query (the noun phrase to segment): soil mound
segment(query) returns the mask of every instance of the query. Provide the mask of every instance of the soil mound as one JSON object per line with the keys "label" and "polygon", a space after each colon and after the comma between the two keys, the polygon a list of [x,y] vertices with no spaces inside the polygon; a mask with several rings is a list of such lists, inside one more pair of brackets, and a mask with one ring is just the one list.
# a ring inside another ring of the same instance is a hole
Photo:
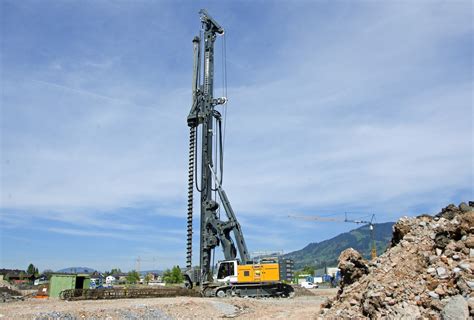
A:
{"label": "soil mound", "polygon": [[320,317],[325,319],[336,318],[413,319],[466,319],[474,316],[474,201],[456,206],[451,204],[434,216],[422,215],[415,218],[402,217],[394,226],[391,245],[383,255],[370,262],[365,260],[353,249],[348,249],[342,252],[339,258],[339,265],[342,277],[341,287],[336,297],[325,302],[322,306]]}

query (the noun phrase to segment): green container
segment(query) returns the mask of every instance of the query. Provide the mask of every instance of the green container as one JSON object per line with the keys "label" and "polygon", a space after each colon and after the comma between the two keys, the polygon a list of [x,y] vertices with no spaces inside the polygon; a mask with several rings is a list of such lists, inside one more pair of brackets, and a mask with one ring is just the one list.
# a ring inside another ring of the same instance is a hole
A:
{"label": "green container", "polygon": [[49,297],[59,298],[60,292],[65,290],[72,289],[80,289],[89,288],[90,282],[90,275],[86,274],[52,274],[49,284]]}

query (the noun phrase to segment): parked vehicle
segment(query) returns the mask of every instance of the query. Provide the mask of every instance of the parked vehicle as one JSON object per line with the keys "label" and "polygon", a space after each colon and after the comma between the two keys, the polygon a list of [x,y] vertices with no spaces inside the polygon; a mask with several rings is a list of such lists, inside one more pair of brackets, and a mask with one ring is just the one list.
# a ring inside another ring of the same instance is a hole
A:
{"label": "parked vehicle", "polygon": [[304,281],[299,285],[302,287],[308,289],[318,288],[318,285],[312,282]]}

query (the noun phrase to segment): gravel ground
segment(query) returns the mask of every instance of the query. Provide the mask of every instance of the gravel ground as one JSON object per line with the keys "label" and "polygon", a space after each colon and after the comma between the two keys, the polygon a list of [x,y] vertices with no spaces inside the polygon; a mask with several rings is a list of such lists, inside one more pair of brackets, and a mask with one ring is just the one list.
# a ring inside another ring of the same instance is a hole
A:
{"label": "gravel ground", "polygon": [[6,303],[0,305],[0,319],[29,319],[46,320],[105,319],[109,320],[124,319],[157,319],[161,320],[184,319],[223,319],[227,318],[244,319],[312,319],[316,317],[320,309],[320,305],[326,298],[336,294],[337,289],[313,289],[311,295],[299,296],[291,299],[269,298],[263,299],[241,298],[209,298],[187,297],[161,298],[76,301],[70,302],[53,299],[44,300],[36,299]]}

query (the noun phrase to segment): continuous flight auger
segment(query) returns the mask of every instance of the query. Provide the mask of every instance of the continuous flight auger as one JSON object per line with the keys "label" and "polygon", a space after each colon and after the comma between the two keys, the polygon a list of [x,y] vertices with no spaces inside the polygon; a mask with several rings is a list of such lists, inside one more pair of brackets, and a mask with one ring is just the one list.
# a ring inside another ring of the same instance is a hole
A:
{"label": "continuous flight auger", "polygon": [[187,217],[187,242],[186,249],[187,247],[186,264],[186,268],[189,269],[192,267],[192,245],[193,223],[193,202],[194,180],[194,175],[195,161],[196,153],[195,155],[196,139],[196,127],[190,127],[189,150],[189,156],[188,179],[188,194]]}

